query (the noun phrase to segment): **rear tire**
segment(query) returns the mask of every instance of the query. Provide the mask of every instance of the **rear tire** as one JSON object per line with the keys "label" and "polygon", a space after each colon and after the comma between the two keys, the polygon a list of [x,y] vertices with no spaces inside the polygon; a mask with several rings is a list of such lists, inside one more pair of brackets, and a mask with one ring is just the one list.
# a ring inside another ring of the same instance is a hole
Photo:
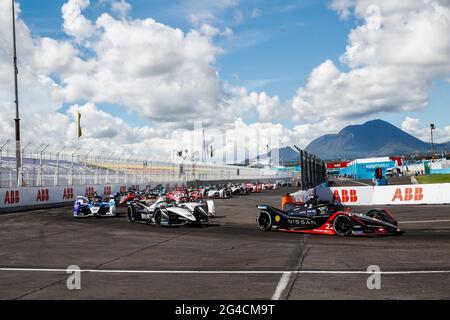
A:
{"label": "rear tire", "polygon": [[129,223],[133,223],[135,220],[135,209],[133,207],[129,207],[127,211],[127,219]]}
{"label": "rear tire", "polygon": [[351,236],[353,227],[352,223],[351,218],[345,215],[338,215],[334,220],[333,224],[334,230],[335,230],[337,235],[344,237],[345,236]]}
{"label": "rear tire", "polygon": [[272,220],[271,216],[268,212],[264,211],[261,211],[258,216],[257,221],[258,226],[261,231],[270,231],[272,228]]}
{"label": "rear tire", "polygon": [[162,218],[162,214],[160,210],[156,211],[154,217],[155,225],[156,227],[160,227],[161,225]]}
{"label": "rear tire", "polygon": [[368,217],[381,221],[383,221],[383,214],[378,210],[370,210],[367,214]]}

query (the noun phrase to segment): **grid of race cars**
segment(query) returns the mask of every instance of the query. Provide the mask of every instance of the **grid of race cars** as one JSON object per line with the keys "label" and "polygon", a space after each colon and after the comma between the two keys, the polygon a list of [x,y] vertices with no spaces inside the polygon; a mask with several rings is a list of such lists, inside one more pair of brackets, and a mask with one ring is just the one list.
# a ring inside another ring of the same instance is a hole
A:
{"label": "grid of race cars", "polygon": [[[127,192],[119,193],[105,197],[93,196],[94,197],[80,196],[76,197],[73,209],[73,217],[78,218],[96,217],[96,218],[120,216],[119,207],[125,207],[128,223],[139,223],[156,226],[201,226],[209,223],[216,216],[216,208],[214,199],[226,199],[238,196],[243,196],[253,193],[259,193],[284,187],[291,186],[291,182],[281,181],[274,182],[241,183],[222,185],[211,185],[195,188],[179,187],[167,188],[161,185],[153,187],[149,186],[142,190],[135,187],[128,188]],[[373,209],[366,213],[355,212],[339,203],[334,203],[323,201],[312,195],[303,202],[297,202],[288,196],[284,200],[281,209],[262,204],[257,206],[256,215],[256,224],[260,231],[277,231],[301,233],[346,236],[364,236],[401,235],[402,231],[398,227],[398,221],[390,212],[384,209]]]}

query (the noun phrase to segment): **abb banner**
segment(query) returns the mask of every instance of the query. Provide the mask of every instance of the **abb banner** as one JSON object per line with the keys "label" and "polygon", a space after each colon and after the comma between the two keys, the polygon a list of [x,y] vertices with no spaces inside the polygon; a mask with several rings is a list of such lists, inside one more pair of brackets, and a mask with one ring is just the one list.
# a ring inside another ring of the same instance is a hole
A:
{"label": "abb banner", "polygon": [[121,190],[126,190],[126,186],[120,185],[98,185],[94,186],[84,186],[62,187],[35,187],[13,188],[0,188],[0,209],[15,207],[38,206],[36,205],[53,204],[68,203],[74,201],[77,196],[86,196],[91,197],[96,194],[99,196],[110,195]]}
{"label": "abb banner", "polygon": [[374,188],[373,203],[375,205],[390,205],[413,204],[446,204],[450,203],[450,183],[444,184],[435,184],[413,185],[390,186],[376,187]]}
{"label": "abb banner", "polygon": [[373,191],[373,187],[366,187],[360,186],[362,187],[334,187],[336,188],[320,187],[316,188],[316,195],[321,200],[333,202],[339,202],[346,205],[369,205],[372,203]]}
{"label": "abb banner", "polygon": [[321,186],[316,188],[316,194],[320,200],[336,202],[336,201],[346,205],[394,205],[417,204],[446,204],[450,203],[450,183],[445,184],[434,184],[412,185],[385,186],[339,187],[330,188]]}

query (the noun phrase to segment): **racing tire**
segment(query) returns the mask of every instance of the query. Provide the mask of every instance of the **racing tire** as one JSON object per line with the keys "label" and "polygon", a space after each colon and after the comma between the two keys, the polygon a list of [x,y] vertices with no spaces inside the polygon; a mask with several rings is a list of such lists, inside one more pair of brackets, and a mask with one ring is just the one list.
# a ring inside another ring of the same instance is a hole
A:
{"label": "racing tire", "polygon": [[161,225],[162,218],[162,214],[160,210],[158,210],[157,212],[156,210],[154,217],[155,225],[156,227],[160,227]]}
{"label": "racing tire", "polygon": [[257,222],[258,226],[261,231],[270,231],[272,228],[272,220],[271,216],[268,212],[264,211],[261,211],[258,216]]}
{"label": "racing tire", "polygon": [[373,209],[374,210],[370,210],[367,214],[368,217],[381,221],[384,221],[383,216],[383,215],[379,210]]}
{"label": "racing tire", "polygon": [[129,223],[131,223],[135,222],[135,209],[133,207],[129,207],[127,211],[127,219]]}
{"label": "racing tire", "polygon": [[351,218],[345,215],[339,215],[334,219],[333,223],[333,227],[337,235],[344,237],[346,236],[350,236],[352,233],[353,227],[352,223]]}

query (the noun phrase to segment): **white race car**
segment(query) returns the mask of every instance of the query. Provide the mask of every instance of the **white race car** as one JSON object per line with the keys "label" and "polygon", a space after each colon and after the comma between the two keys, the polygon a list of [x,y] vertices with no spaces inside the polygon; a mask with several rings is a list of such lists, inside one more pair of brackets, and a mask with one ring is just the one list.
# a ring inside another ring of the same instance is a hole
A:
{"label": "white race car", "polygon": [[144,222],[151,225],[162,226],[202,225],[209,222],[209,216],[213,216],[215,212],[214,202],[210,201],[203,203],[190,202],[186,203],[168,203],[164,197],[160,197],[156,202],[150,205],[135,201],[130,202],[128,206],[128,220],[130,223],[137,222]]}

